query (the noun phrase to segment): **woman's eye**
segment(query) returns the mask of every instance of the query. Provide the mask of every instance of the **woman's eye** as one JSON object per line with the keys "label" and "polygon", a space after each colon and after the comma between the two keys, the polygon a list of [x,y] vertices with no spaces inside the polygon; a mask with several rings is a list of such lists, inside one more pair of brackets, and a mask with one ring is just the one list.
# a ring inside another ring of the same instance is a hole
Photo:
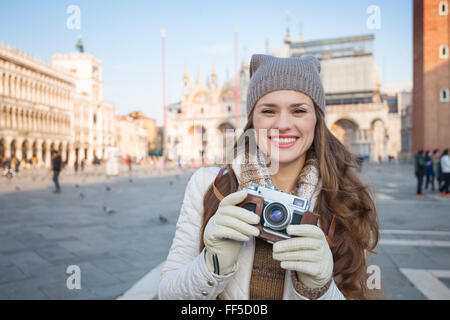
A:
{"label": "woman's eye", "polygon": [[297,109],[293,112],[297,114],[304,113],[307,111],[301,109]]}
{"label": "woman's eye", "polygon": [[262,113],[271,114],[273,113],[273,111],[269,109],[265,109],[267,110],[263,110]]}

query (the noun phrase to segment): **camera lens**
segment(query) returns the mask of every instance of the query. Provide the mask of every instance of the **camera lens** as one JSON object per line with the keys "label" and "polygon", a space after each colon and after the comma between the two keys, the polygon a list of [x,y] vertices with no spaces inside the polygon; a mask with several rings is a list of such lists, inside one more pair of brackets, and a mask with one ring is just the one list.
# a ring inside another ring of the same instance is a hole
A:
{"label": "camera lens", "polygon": [[273,202],[266,207],[264,211],[264,219],[268,226],[273,229],[277,230],[281,230],[285,228],[289,224],[290,216],[286,207],[282,203]]}
{"label": "camera lens", "polygon": [[283,220],[283,214],[281,210],[277,208],[274,208],[270,214],[270,220],[274,222],[279,222]]}

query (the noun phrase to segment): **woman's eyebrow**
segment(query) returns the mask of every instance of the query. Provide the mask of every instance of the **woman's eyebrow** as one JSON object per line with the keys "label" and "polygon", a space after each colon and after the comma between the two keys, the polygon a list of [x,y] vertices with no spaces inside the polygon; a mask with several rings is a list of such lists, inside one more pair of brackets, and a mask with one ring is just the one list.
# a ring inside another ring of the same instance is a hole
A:
{"label": "woman's eyebrow", "polygon": [[258,107],[277,107],[277,105],[275,104],[265,103],[261,103],[263,104],[259,104]]}
{"label": "woman's eyebrow", "polygon": [[307,106],[311,107],[311,106],[310,104],[306,102],[302,102],[302,103],[291,104],[290,107],[296,107],[304,105]]}
{"label": "woman's eyebrow", "polygon": [[[290,107],[298,107],[304,105],[311,107],[312,106],[308,103],[304,102],[300,103],[295,103],[290,105]],[[279,106],[277,104],[267,103],[261,103],[263,104],[259,104],[258,107],[275,107]]]}

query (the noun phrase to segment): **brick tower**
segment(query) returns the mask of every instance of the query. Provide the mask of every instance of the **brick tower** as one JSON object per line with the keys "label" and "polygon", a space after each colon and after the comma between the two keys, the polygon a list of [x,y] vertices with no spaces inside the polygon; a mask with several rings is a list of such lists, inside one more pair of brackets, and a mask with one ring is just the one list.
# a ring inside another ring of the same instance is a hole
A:
{"label": "brick tower", "polygon": [[412,148],[414,154],[418,149],[429,150],[436,148],[442,149],[450,147],[450,65],[449,38],[450,20],[449,5],[448,1],[438,0],[413,0],[413,108],[412,117],[413,121]]}

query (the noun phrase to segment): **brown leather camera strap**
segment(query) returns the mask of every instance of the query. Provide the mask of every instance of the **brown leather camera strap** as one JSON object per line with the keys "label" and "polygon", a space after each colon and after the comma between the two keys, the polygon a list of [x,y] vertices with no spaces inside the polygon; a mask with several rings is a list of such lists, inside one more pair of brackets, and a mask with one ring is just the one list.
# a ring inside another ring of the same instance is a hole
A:
{"label": "brown leather camera strap", "polygon": [[218,200],[221,201],[224,197],[220,192],[216,186],[222,178],[224,171],[225,173],[226,167],[222,167],[219,171],[213,183],[213,191]]}
{"label": "brown leather camera strap", "polygon": [[333,215],[333,217],[328,231],[328,235],[326,235],[326,239],[331,249],[332,246],[333,248],[334,243],[333,243],[335,227],[336,223],[336,215]]}

